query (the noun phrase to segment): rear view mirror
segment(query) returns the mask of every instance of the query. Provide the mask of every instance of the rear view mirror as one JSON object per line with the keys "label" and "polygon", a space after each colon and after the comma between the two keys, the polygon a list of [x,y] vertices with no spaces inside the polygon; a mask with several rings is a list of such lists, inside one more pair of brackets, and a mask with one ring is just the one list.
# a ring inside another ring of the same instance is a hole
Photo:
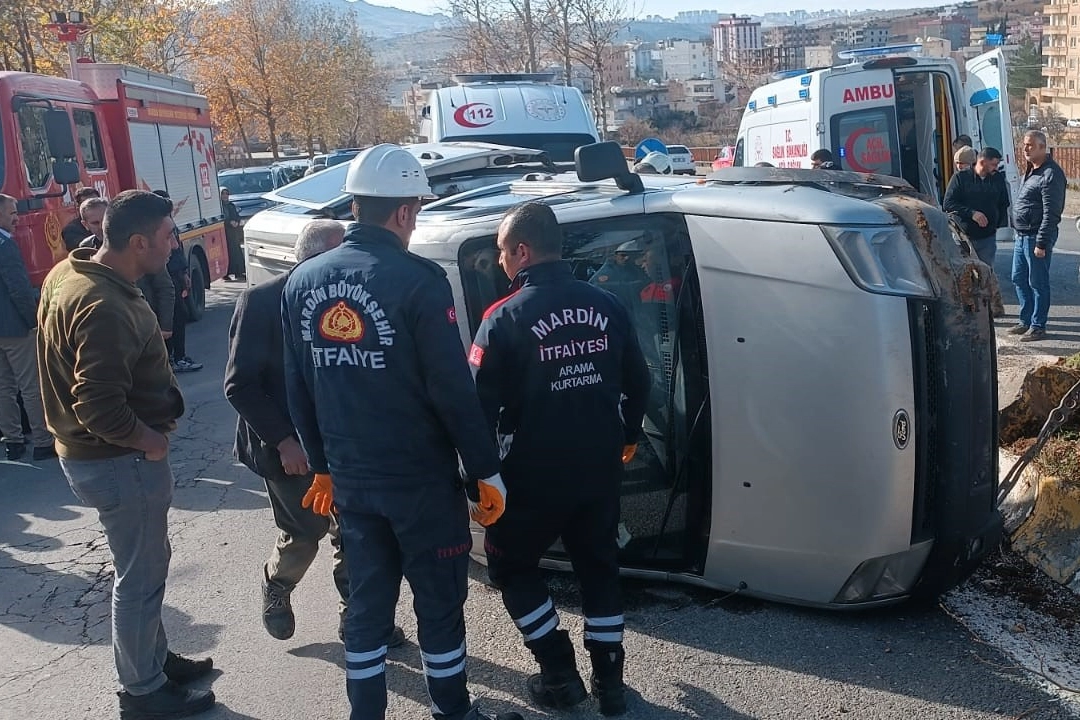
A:
{"label": "rear view mirror", "polygon": [[580,146],[575,151],[575,165],[578,178],[584,182],[588,182],[609,179],[614,179],[618,187],[629,192],[643,192],[643,187],[640,177],[631,172],[621,147],[618,143],[612,141]]}
{"label": "rear view mirror", "polygon": [[81,178],[79,167],[77,163],[74,159],[57,159],[53,161],[52,174],[55,182],[62,185],[70,185],[77,184]]}
{"label": "rear view mirror", "polygon": [[50,157],[61,159],[73,158],[76,156],[75,140],[72,132],[70,116],[66,110],[58,109],[48,109],[45,113],[44,119]]}

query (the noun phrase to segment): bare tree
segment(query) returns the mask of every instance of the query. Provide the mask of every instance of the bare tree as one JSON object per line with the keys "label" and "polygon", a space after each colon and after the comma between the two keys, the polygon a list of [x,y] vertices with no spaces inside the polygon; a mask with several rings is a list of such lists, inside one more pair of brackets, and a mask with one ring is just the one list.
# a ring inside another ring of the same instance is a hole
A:
{"label": "bare tree", "polygon": [[607,138],[608,86],[607,70],[613,43],[618,34],[628,23],[629,10],[626,0],[570,0],[575,29],[569,42],[571,57],[586,66],[592,74],[593,82],[592,102],[601,139]]}

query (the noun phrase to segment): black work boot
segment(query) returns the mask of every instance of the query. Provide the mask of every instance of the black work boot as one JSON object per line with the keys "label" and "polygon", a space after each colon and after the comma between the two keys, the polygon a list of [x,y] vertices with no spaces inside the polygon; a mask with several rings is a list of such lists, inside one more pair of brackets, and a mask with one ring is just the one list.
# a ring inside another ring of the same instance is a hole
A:
{"label": "black work boot", "polygon": [[207,675],[212,671],[213,665],[212,659],[208,657],[200,660],[196,660],[168,651],[163,670],[168,679],[178,684],[185,684],[201,678]]}
{"label": "black work boot", "polygon": [[262,584],[263,603],[262,608],[262,618],[264,627],[271,636],[280,640],[286,640],[292,637],[295,631],[295,617],[291,605],[290,593],[281,591],[269,585],[264,566],[264,580]]}
{"label": "black work boot", "polygon": [[161,688],[149,694],[135,696],[123,691],[119,692],[119,720],[168,720],[196,715],[212,708],[215,702],[215,697],[213,691],[182,688],[169,679]]}
{"label": "black work boot", "polygon": [[530,677],[527,684],[529,693],[533,701],[541,707],[552,709],[569,709],[584,701],[588,696],[583,682],[577,670],[574,650],[566,630],[556,630],[535,641],[526,642],[541,667],[541,673]]}
{"label": "black work boot", "polygon": [[601,714],[605,716],[617,716],[626,712],[625,687],[623,679],[625,652],[621,646],[598,647],[594,646],[589,648],[593,671],[590,680],[591,693],[599,700]]}

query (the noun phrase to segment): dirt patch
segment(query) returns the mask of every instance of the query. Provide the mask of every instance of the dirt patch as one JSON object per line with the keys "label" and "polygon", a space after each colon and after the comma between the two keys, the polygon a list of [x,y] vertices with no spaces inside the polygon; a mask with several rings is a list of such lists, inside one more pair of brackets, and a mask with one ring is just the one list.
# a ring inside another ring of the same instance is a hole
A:
{"label": "dirt patch", "polygon": [[1056,583],[1012,550],[1006,541],[998,551],[987,558],[968,581],[968,584],[980,588],[991,595],[1006,596],[1019,600],[1026,607],[1035,612],[1055,618],[1064,631],[1080,627],[1080,598],[1063,586]]}

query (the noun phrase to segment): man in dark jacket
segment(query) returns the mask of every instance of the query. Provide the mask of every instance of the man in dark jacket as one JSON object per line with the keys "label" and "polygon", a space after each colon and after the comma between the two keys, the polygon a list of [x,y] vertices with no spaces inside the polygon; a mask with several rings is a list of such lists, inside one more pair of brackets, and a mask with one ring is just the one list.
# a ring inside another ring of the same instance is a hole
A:
{"label": "man in dark jacket", "polygon": [[1046,135],[1039,131],[1029,131],[1023,137],[1023,149],[1028,166],[1013,205],[1013,225],[1016,234],[1012,270],[1012,278],[1020,304],[1019,321],[1009,332],[1021,336],[1020,341],[1036,341],[1045,339],[1051,292],[1049,269],[1054,245],[1058,238],[1059,226],[1064,206],[1066,190],[1066,179],[1061,167],[1048,155]]}
{"label": "man in dark jacket", "polygon": [[[423,666],[435,720],[477,720],[488,717],[472,707],[467,687],[464,613],[471,541],[468,510],[481,525],[495,522],[505,508],[506,492],[498,472],[499,458],[484,419],[462,345],[452,291],[441,266],[406,251],[423,198],[432,194],[419,160],[402,148],[384,143],[364,151],[351,160],[344,189],[354,196],[353,210],[360,223],[349,231],[341,246],[297,266],[290,275],[282,296],[286,386],[289,410],[315,478],[303,502],[323,515],[336,505],[351,588],[345,630],[347,691],[353,720],[384,720],[387,703],[385,667],[401,579],[405,576],[413,590]],[[463,494],[458,473],[459,454],[468,480]],[[521,720],[515,713],[500,716],[502,720]]]}
{"label": "man in dark jacket", "polygon": [[[343,626],[349,593],[348,576],[335,516],[323,516],[301,507],[301,500],[313,480],[288,412],[285,383],[281,309],[282,293],[289,275],[285,273],[244,291],[237,302],[229,333],[229,354],[225,374],[225,396],[238,412],[235,452],[241,462],[265,481],[279,537],[268,561],[264,564],[262,588],[263,599],[262,620],[267,633],[278,639],[288,639],[294,634],[295,620],[290,595],[316,557],[320,541],[329,533],[334,550],[333,576],[340,598],[339,635]],[[304,227],[297,239],[295,253],[298,264],[341,244],[345,227],[333,220],[314,220]],[[404,633],[397,627],[388,646],[404,643]]]}
{"label": "man in dark jacket", "polygon": [[246,281],[246,271],[242,245],[243,237],[242,220],[238,208],[230,199],[230,191],[226,188],[222,187],[220,191],[220,199],[223,213],[228,253],[229,257],[226,281]]}
{"label": "man in dark jacket", "polygon": [[833,154],[826,148],[822,148],[815,151],[811,156],[811,165],[812,169],[836,170],[839,169],[835,163]]}
{"label": "man in dark jacket", "polygon": [[[983,147],[972,168],[955,173],[949,182],[942,206],[944,211],[953,216],[980,259],[993,271],[997,246],[997,232],[999,228],[1008,226],[1009,191],[1004,176],[996,172],[1002,157],[997,148]],[[1005,312],[996,275],[992,279],[993,291],[992,311],[995,317],[1003,316]]]}
{"label": "man in dark jacket", "polygon": [[[173,286],[173,305],[171,335],[166,337],[166,343],[173,372],[180,373],[197,371],[203,368],[202,364],[195,361],[186,354],[186,327],[188,320],[187,299],[191,285],[185,250],[178,229],[174,227],[174,240],[176,245],[171,252],[166,268],[166,272]],[[167,199],[171,198],[166,190],[154,190],[154,194]]]}
{"label": "man in dark jacket", "polygon": [[[75,193],[74,202],[76,210],[76,217],[62,229],[61,234],[64,243],[68,251],[74,250],[82,240],[89,236],[100,232],[100,216],[96,227],[90,227],[82,211],[85,200],[101,198],[98,190],[92,187],[82,187]],[[102,217],[104,212],[104,202],[101,211]]]}
{"label": "man in dark jacket", "polygon": [[14,232],[18,217],[16,199],[0,193],[0,431],[8,460],[18,460],[26,453],[21,413],[18,401],[20,393],[32,433],[34,461],[55,457],[53,438],[46,427],[38,378],[36,354],[36,314],[38,291],[32,286],[22,257],[14,238]]}
{"label": "man in dark jacket", "polygon": [[500,520],[487,528],[485,547],[491,580],[501,590],[504,604],[542,670],[528,679],[528,692],[536,703],[548,708],[567,709],[587,698],[568,633],[559,629],[559,618],[538,565],[542,554],[561,537],[581,587],[585,646],[593,663],[592,686],[605,716],[626,712],[623,681],[623,609],[618,576],[618,523],[623,466],[635,452],[650,386],[649,373],[628,313],[613,295],[575,279],[568,264],[562,261],[562,233],[550,206],[532,201],[510,210],[500,225],[497,241],[502,269],[513,279],[510,295],[487,309],[469,355],[489,426],[502,448],[502,474],[514,501]]}

